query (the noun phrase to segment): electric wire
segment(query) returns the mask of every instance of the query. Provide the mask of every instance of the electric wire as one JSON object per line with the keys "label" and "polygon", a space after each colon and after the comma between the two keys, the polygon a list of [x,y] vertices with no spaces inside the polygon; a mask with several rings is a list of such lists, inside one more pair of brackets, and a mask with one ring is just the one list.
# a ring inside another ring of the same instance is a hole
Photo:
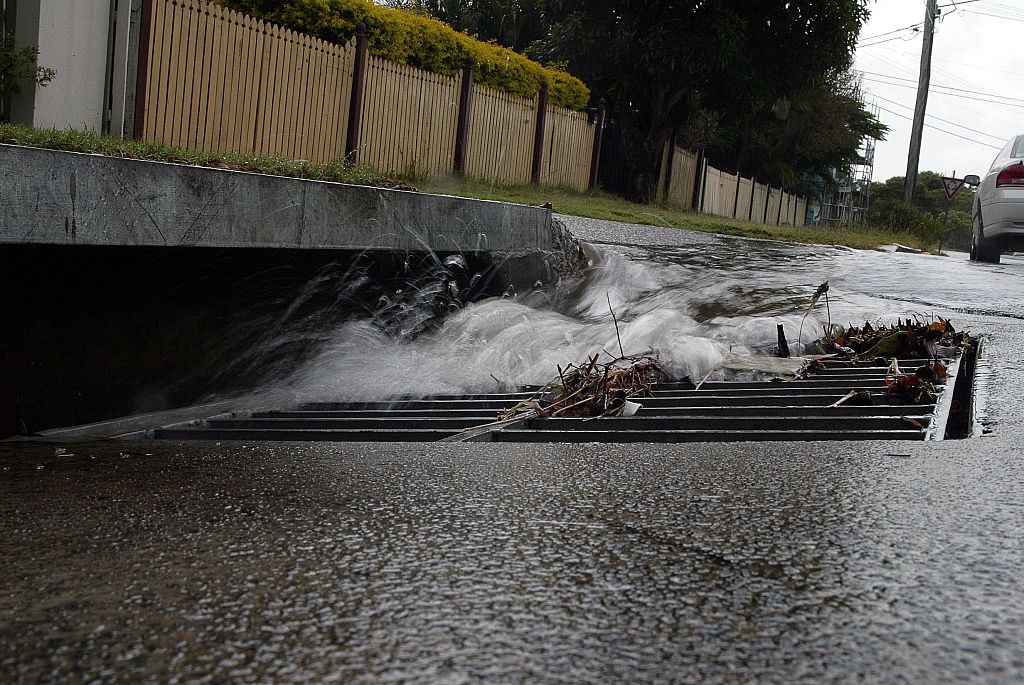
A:
{"label": "electric wire", "polygon": [[[926,113],[926,118],[930,118],[951,125],[1004,142],[1004,137],[988,133],[984,131],[972,128],[950,120],[945,119],[936,115]],[[913,110],[914,108],[894,100],[872,93],[871,97],[877,99],[882,100],[896,106],[903,107],[907,109]]]}
{"label": "electric wire", "polygon": [[[980,115],[984,119],[1014,130],[1019,129],[1019,118],[1020,107],[1010,104],[1001,104],[991,103],[992,107],[987,107]],[[893,68],[909,74],[916,75],[916,69],[888,58],[883,55],[873,54],[870,59],[881,61]],[[954,100],[946,100],[946,106],[963,112],[963,116],[975,119],[980,116],[976,108],[970,108]],[[974,83],[938,66],[933,66],[934,71],[955,82],[970,86]],[[916,60],[917,56],[906,52],[901,52],[892,48],[881,48],[885,51],[910,60]],[[940,61],[966,67],[973,66],[953,60],[943,60],[933,57],[933,61]],[[1013,121],[993,115],[997,112],[1004,112],[1012,117]],[[1002,72],[1011,74],[1024,82],[1024,76],[1016,72]],[[975,67],[987,71],[1002,71],[979,66]]]}
{"label": "electric wire", "polygon": [[[1006,101],[1006,104],[1013,104],[1024,105],[1024,99],[1012,98],[989,92],[955,87],[932,83],[929,90],[936,88],[946,91],[954,91],[958,93],[965,93],[963,97],[976,96],[982,96],[1001,99]],[[881,78],[912,83],[914,88],[916,88],[917,80],[862,70],[861,73],[866,75],[865,80],[876,80]],[[903,85],[898,83],[892,83],[889,85]],[[952,95],[955,93],[944,93],[943,94]],[[873,79],[869,79],[869,77],[876,77]]]}
{"label": "electric wire", "polygon": [[[931,124],[925,123],[924,127],[949,135],[956,138],[994,149],[999,150],[1001,146],[988,143],[970,138],[938,127]],[[875,105],[880,110],[901,118],[912,121],[913,117],[888,109],[879,105]]]}

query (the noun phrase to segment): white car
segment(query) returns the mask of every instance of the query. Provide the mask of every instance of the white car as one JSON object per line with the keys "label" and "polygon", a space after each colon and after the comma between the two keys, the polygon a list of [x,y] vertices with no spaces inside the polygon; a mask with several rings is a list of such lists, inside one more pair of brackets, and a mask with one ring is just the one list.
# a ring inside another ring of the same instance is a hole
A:
{"label": "white car", "polygon": [[1024,249],[1024,133],[1010,139],[998,154],[986,175],[981,179],[975,175],[965,177],[965,182],[970,185],[979,185],[972,211],[972,236],[970,258],[977,261],[999,263],[1002,251]]}

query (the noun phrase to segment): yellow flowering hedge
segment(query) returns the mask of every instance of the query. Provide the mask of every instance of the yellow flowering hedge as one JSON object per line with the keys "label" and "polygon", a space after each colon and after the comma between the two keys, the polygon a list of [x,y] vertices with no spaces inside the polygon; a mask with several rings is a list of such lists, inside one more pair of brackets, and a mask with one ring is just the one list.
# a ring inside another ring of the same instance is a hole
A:
{"label": "yellow flowering hedge", "polygon": [[344,43],[354,35],[358,21],[365,22],[369,53],[382,58],[447,76],[453,76],[462,69],[469,56],[476,61],[474,82],[521,97],[534,97],[545,79],[549,84],[549,103],[574,110],[583,110],[589,101],[589,90],[583,82],[563,71],[547,68],[507,48],[468,36],[437,20],[409,12],[381,7],[367,0],[216,0],[225,6],[332,43]]}

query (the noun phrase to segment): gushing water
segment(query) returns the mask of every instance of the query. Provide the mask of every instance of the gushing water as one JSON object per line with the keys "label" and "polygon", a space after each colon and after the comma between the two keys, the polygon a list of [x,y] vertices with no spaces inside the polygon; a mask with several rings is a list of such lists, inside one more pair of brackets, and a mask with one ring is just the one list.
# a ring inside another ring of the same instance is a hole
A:
{"label": "gushing water", "polygon": [[[427,275],[382,295],[367,312],[321,331],[317,351],[283,382],[275,383],[275,393],[306,401],[369,401],[411,396],[508,390],[524,384],[542,384],[557,377],[557,367],[581,362],[598,353],[606,360],[621,355],[654,354],[670,374],[698,379],[717,371],[726,360],[750,354],[772,354],[777,341],[777,324],[782,322],[794,351],[802,349],[796,338],[802,322],[802,343],[818,338],[830,315],[821,304],[802,321],[817,279],[813,253],[794,259],[791,246],[773,256],[769,246],[761,259],[793,260],[791,268],[759,274],[748,265],[725,259],[718,263],[701,248],[637,248],[584,245],[590,266],[580,278],[565,278],[549,288],[467,302],[469,282],[481,276],[464,274],[465,262],[436,260]],[[844,316],[882,317],[876,303],[851,308],[846,301]]]}

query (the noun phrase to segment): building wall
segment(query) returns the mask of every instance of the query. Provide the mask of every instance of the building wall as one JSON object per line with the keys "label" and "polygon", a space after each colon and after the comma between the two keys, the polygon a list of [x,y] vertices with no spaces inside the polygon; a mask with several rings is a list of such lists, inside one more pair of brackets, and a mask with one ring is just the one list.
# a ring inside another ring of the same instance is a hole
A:
{"label": "building wall", "polygon": [[45,88],[24,87],[11,104],[11,119],[39,127],[74,128],[101,131],[103,127],[104,95],[107,91],[107,58],[112,6],[115,0],[15,0],[15,31],[19,45],[37,44],[39,48],[38,65],[56,70],[56,76]]}

